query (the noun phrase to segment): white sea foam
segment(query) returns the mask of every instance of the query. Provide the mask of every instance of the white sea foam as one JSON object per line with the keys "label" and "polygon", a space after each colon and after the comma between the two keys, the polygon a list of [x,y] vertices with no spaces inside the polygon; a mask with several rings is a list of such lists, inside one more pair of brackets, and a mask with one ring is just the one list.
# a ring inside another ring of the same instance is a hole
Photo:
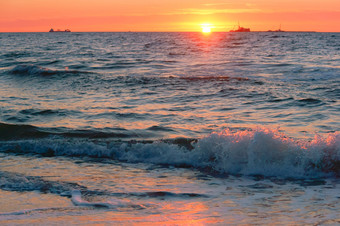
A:
{"label": "white sea foam", "polygon": [[113,206],[113,205],[109,203],[101,202],[90,202],[86,201],[81,198],[81,192],[77,190],[73,190],[75,191],[72,191],[72,195],[71,199],[74,204],[74,205],[79,206],[91,206],[95,207],[112,208]]}
{"label": "white sea foam", "polygon": [[263,128],[258,128],[253,130],[239,131],[226,130],[219,133],[213,133],[192,144],[194,149],[190,150],[182,146],[172,143],[164,142],[160,141],[151,143],[128,143],[124,142],[100,143],[95,143],[79,139],[75,140],[54,140],[47,139],[31,141],[3,142],[0,147],[2,151],[10,150],[18,152],[38,153],[52,155],[102,157],[116,159],[121,161],[134,162],[139,162],[191,167],[207,170],[224,174],[260,175],[269,176],[292,177],[296,178],[303,177],[334,176],[339,176],[340,146],[340,133],[332,133],[325,137],[317,135],[313,140],[296,140],[289,138],[279,131]]}
{"label": "white sea foam", "polygon": [[331,165],[336,164],[339,160],[340,149],[339,146],[340,138],[339,134],[331,134],[324,138],[320,136],[316,136],[312,141],[296,141],[287,137],[276,130],[271,130],[263,128],[259,128],[252,131],[240,131],[235,133],[229,130],[226,130],[220,133],[214,133],[203,139],[198,142],[195,149],[198,156],[197,160],[204,166],[210,167],[217,171],[222,173],[243,174],[259,174],[269,176],[312,176],[315,172],[328,171],[332,170]]}
{"label": "white sea foam", "polygon": [[192,166],[203,169],[209,169],[222,173],[250,175],[257,174],[268,176],[301,177],[326,175],[328,173],[339,174],[340,146],[340,133],[330,134],[326,137],[317,136],[311,141],[298,140],[298,141],[288,138],[283,134],[277,131],[263,128],[259,128],[251,131],[243,131],[233,132],[230,130],[226,130],[220,133],[213,133],[195,143],[192,151],[173,145],[161,143],[151,144],[137,144],[129,147],[125,144],[115,151],[115,155],[120,159],[132,162],[140,161],[145,162],[161,164],[182,165]]}

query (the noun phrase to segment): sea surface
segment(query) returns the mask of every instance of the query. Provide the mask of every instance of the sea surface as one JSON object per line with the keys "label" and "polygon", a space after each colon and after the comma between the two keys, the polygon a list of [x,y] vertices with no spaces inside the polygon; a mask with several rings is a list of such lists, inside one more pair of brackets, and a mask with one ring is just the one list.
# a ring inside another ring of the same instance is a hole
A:
{"label": "sea surface", "polygon": [[0,33],[0,225],[28,224],[33,225],[105,224],[116,225],[224,225],[230,224],[291,225],[340,224],[340,33],[268,32],[233,33],[139,33],[135,32],[117,33]]}

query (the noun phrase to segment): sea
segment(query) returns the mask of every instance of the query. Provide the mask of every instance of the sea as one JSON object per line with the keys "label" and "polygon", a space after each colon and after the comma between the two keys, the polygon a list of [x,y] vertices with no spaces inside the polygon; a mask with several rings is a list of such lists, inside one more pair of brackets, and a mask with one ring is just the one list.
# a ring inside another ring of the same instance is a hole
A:
{"label": "sea", "polygon": [[126,32],[89,33],[68,32],[46,33],[0,33],[0,225],[251,225],[340,225],[340,33],[296,32],[218,32],[206,34],[197,32]]}

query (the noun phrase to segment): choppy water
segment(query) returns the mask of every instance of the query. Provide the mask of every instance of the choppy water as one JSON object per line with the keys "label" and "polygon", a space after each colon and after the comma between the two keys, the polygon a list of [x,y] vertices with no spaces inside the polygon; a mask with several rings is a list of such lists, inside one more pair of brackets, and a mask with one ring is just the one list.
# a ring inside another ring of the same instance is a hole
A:
{"label": "choppy water", "polygon": [[340,33],[214,33],[207,35],[196,33],[130,33],[0,33],[0,40],[0,204],[0,219],[4,223],[45,223],[42,217],[57,224],[69,222],[132,224],[138,223],[151,224],[245,224],[249,223],[268,224],[279,222],[290,224],[340,223],[339,212],[340,132]]}

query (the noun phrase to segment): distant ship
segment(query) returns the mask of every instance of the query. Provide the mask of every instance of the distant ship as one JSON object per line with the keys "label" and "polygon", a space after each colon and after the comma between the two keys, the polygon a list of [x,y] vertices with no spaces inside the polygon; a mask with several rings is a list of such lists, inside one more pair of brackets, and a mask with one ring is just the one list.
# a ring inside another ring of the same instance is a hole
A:
{"label": "distant ship", "polygon": [[281,29],[281,25],[280,23],[280,28],[277,30],[269,30],[266,32],[286,32],[282,30]]}
{"label": "distant ship", "polygon": [[230,30],[229,32],[250,32],[250,28],[247,28],[241,27],[239,25],[238,29],[234,30]]}
{"label": "distant ship", "polygon": [[65,31],[59,30],[59,29],[55,31],[52,27],[49,32],[72,32],[68,29],[64,30]]}
{"label": "distant ship", "polygon": [[238,22],[238,29],[234,30],[230,30],[229,32],[250,32],[250,28],[245,28],[240,26]]}

